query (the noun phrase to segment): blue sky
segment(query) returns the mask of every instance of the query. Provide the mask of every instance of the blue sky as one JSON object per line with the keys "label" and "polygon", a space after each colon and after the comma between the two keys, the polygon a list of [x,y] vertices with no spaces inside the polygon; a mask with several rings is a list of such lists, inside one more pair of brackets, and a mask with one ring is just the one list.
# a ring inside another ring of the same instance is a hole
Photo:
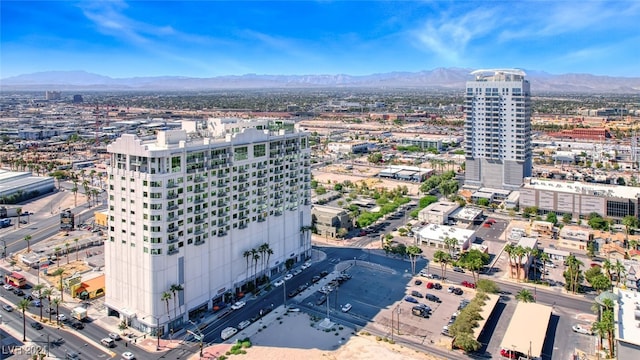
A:
{"label": "blue sky", "polygon": [[42,1],[38,2],[2,0],[0,4],[0,78],[41,71],[62,70],[83,70],[113,77],[154,76],[165,75],[199,77],[249,74],[341,74],[360,75],[396,71],[418,71],[444,67],[482,68],[513,67],[554,73],[586,73],[616,76],[640,76],[640,1],[631,0],[609,1],[574,0],[554,1],[273,1]]}

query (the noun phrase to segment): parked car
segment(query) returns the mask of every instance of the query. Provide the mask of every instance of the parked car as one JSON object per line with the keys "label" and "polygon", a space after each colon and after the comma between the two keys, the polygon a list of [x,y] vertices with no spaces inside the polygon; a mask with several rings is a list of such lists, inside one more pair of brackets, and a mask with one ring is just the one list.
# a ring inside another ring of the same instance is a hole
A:
{"label": "parked car", "polygon": [[433,288],[437,290],[441,290],[442,289],[442,285],[439,283],[434,283]]}
{"label": "parked car", "polygon": [[236,328],[232,327],[228,327],[224,329],[223,329],[221,333],[221,336],[222,340],[226,340],[228,339],[237,333],[238,330]]}
{"label": "parked car", "polygon": [[275,282],[274,281],[274,286],[277,287],[278,287],[284,284],[284,280],[280,279],[282,280],[279,280]]}
{"label": "parked car", "polygon": [[238,329],[241,330],[242,330],[248,327],[251,323],[250,321],[246,320],[241,322],[238,324]]}
{"label": "parked car", "polygon": [[422,281],[418,279],[419,280],[415,280],[414,283],[414,285],[421,285],[422,283]]}
{"label": "parked car", "polygon": [[411,303],[415,303],[417,304],[418,302],[419,301],[414,298],[410,296],[407,296],[403,299],[406,301]]}
{"label": "parked car", "polygon": [[121,338],[119,334],[115,333],[110,333],[109,332],[108,337],[116,341],[119,341]]}
{"label": "parked car", "polygon": [[432,294],[426,294],[425,297],[428,300],[433,302],[440,303],[442,302],[439,297]]}
{"label": "parked car", "polygon": [[289,280],[293,278],[293,274],[289,273],[288,273],[284,276],[284,280],[286,281]]}
{"label": "parked car", "polygon": [[414,291],[411,292],[411,295],[418,298],[423,298],[423,295],[419,292],[414,290]]}
{"label": "parked car", "polygon": [[311,265],[311,263],[309,262],[305,262],[301,267],[301,269],[305,270],[306,269],[310,267]]}
{"label": "parked car", "polygon": [[23,290],[18,288],[13,290],[13,293],[18,296],[24,296],[25,294]]}
{"label": "parked car", "polygon": [[501,349],[500,353],[501,355],[502,356],[511,359],[518,359],[524,354],[522,354],[519,352],[512,350],[505,349]]}
{"label": "parked car", "polygon": [[232,311],[233,310],[238,310],[240,309],[246,305],[246,302],[242,301],[239,301],[235,303],[231,306]]}
{"label": "parked car", "polygon": [[13,286],[9,284],[5,284],[4,286],[3,284],[3,288],[8,291],[13,291],[14,289],[14,287]]}
{"label": "parked car", "polygon": [[453,271],[456,272],[462,273],[466,272],[460,267],[455,266],[457,267],[453,267]]}
{"label": "parked car", "polygon": [[463,290],[460,288],[455,288],[453,292],[456,295],[463,295]]}
{"label": "parked car", "polygon": [[320,296],[316,301],[316,305],[322,305],[327,299],[326,294],[325,296],[324,294]]}
{"label": "parked car", "polygon": [[591,329],[581,326],[583,325],[577,324],[572,326],[572,330],[577,333],[588,335],[593,335],[593,333]]}
{"label": "parked car", "polygon": [[341,307],[342,312],[347,312],[351,310],[352,306],[350,303],[348,303]]}
{"label": "parked car", "polygon": [[311,280],[313,284],[314,283],[317,283],[321,278],[320,276],[316,275],[314,276],[313,276]]}
{"label": "parked car", "polygon": [[430,282],[429,281],[426,285],[427,290],[428,289],[430,289],[434,288],[434,283]]}

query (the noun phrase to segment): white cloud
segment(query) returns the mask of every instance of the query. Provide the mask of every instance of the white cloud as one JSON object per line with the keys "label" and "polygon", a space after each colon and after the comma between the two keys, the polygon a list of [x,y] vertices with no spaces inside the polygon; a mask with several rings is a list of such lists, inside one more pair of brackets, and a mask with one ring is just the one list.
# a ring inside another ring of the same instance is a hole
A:
{"label": "white cloud", "polygon": [[484,36],[495,28],[497,15],[494,9],[490,9],[482,8],[473,10],[458,16],[451,16],[445,13],[441,18],[435,19],[428,19],[422,27],[412,32],[413,36],[417,39],[419,47],[435,53],[449,61],[459,62],[462,58],[468,45],[478,38]]}

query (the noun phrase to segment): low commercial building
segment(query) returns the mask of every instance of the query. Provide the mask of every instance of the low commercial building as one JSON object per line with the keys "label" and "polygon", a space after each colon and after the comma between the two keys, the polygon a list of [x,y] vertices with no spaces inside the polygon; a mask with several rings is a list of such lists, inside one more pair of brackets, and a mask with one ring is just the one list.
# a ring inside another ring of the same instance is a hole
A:
{"label": "low commercial building", "polygon": [[555,212],[557,214],[571,214],[573,218],[585,217],[594,212],[606,217],[619,221],[627,215],[640,216],[640,188],[635,187],[568,181],[534,178],[527,178],[520,190],[520,208],[537,207],[541,213]]}
{"label": "low commercial building", "polygon": [[[516,258],[509,262],[509,265],[512,277],[516,278],[517,277],[522,280],[527,279],[528,277],[529,270],[533,263],[534,257],[530,255],[525,255],[520,259]],[[516,245],[526,249],[537,249],[537,245],[538,243],[537,238],[529,237],[521,237]],[[521,267],[519,273],[517,267]]]}
{"label": "low commercial building", "polygon": [[367,142],[332,142],[328,144],[328,149],[331,153],[340,154],[356,154],[367,153],[372,145]]}
{"label": "low commercial building", "polygon": [[422,182],[428,179],[434,173],[434,169],[429,169],[411,166],[399,166],[393,165],[389,166],[378,173],[379,177],[395,179],[396,180],[416,182]]}
{"label": "low commercial building", "polygon": [[317,233],[322,236],[334,238],[338,236],[339,230],[343,228],[349,231],[353,228],[351,219],[348,213],[345,209],[335,207],[316,205],[314,205],[311,210],[312,220],[312,226],[315,226]]}
{"label": "low commercial building", "polygon": [[479,208],[469,206],[465,206],[456,210],[451,216],[458,222],[464,224],[472,224],[476,223],[480,221],[483,214],[483,210]]}
{"label": "low commercial building", "polygon": [[518,191],[513,191],[504,201],[505,208],[508,209],[514,209],[518,207],[519,205],[520,192]]}
{"label": "low commercial building", "polygon": [[532,236],[542,235],[546,236],[550,236],[552,235],[554,231],[554,227],[553,223],[550,222],[537,220],[538,221],[533,221],[531,228],[532,234]]}
{"label": "low commercial building", "polygon": [[435,149],[439,152],[442,151],[442,138],[436,137],[417,137],[413,138],[404,138],[400,140],[400,145],[405,146],[417,146],[422,149],[426,150],[427,149]]}
{"label": "low commercial building", "polygon": [[55,190],[54,178],[50,177],[32,176],[31,172],[16,172],[0,170],[0,199],[3,204],[12,204],[22,202],[51,192]]}
{"label": "low commercial building", "polygon": [[640,358],[640,293],[616,288],[614,290],[617,300],[614,307],[615,341],[617,360],[634,360]]}
{"label": "low commercial building", "polygon": [[445,238],[454,239],[458,242],[453,246],[457,250],[467,250],[475,239],[475,230],[463,229],[451,226],[435,224],[430,224],[423,227],[414,235],[417,241],[422,244],[441,249],[446,249]]}
{"label": "low commercial building", "polygon": [[552,312],[552,307],[536,303],[532,303],[518,302],[502,341],[501,348],[517,352],[521,356],[531,359],[540,359],[542,355],[542,351],[548,327]]}
{"label": "low commercial building", "polygon": [[455,202],[441,201],[432,204],[421,210],[418,214],[418,220],[426,223],[443,225],[449,223],[449,216],[460,206]]}
{"label": "low commercial building", "polygon": [[560,230],[557,244],[559,247],[577,250],[581,250],[586,251],[588,242],[592,241],[594,238],[593,232],[590,229],[578,226],[565,226]]}

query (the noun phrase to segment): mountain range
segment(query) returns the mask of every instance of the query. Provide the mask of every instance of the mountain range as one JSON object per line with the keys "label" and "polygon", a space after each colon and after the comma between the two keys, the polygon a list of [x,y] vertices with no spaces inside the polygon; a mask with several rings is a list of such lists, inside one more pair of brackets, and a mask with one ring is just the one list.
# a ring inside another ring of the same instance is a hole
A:
{"label": "mountain range", "polygon": [[[304,88],[372,88],[387,89],[402,88],[444,90],[462,90],[465,86],[465,82],[471,78],[469,74],[473,69],[453,68],[437,68],[432,70],[416,72],[394,72],[355,76],[343,74],[328,75],[264,75],[254,74],[219,76],[206,78],[175,76],[116,78],[82,71],[51,71],[26,74],[0,79],[0,91],[39,90],[77,91],[81,90],[138,91],[184,91],[230,89]],[[575,93],[640,93],[640,77],[622,77],[600,76],[589,74],[567,74],[555,75],[540,71],[525,71],[533,92],[537,93],[552,92]]]}

